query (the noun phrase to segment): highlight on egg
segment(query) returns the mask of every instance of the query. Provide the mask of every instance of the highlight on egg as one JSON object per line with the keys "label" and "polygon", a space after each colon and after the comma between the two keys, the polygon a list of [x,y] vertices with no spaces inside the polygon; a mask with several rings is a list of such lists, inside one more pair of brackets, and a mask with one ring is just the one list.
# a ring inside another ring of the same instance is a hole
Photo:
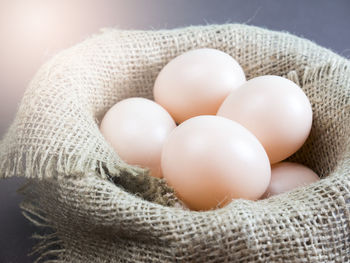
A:
{"label": "highlight on egg", "polygon": [[162,172],[166,181],[175,191],[177,195],[191,210],[207,210],[225,206],[234,199],[242,198],[256,201],[265,191],[270,181],[270,164],[266,153],[263,147],[253,134],[241,125],[226,118],[215,116],[198,116],[185,121],[173,130],[164,144],[162,152],[161,163]]}
{"label": "highlight on egg", "polygon": [[238,88],[234,89],[224,101],[216,114],[238,122],[252,132],[258,139],[264,147],[272,164],[276,163],[285,159],[297,151],[305,142],[310,132],[312,123],[312,109],[308,98],[300,87],[290,80],[279,76],[267,75],[254,78],[244,83]]}
{"label": "highlight on egg", "polygon": [[178,124],[192,117],[203,115],[215,115],[221,104],[231,91],[238,87],[246,81],[245,75],[242,68],[235,59],[226,53],[219,50],[208,48],[202,48],[188,51],[171,60],[159,73],[155,82],[153,92],[155,101],[164,107],[171,115]]}
{"label": "highlight on egg", "polygon": [[100,128],[101,133],[110,144],[122,160],[132,165],[137,165],[150,170],[150,175],[156,177],[162,177],[160,164],[162,147],[165,140],[176,125],[174,121],[167,111],[155,102],[144,98],[128,98],[117,103],[107,111],[101,123]]}

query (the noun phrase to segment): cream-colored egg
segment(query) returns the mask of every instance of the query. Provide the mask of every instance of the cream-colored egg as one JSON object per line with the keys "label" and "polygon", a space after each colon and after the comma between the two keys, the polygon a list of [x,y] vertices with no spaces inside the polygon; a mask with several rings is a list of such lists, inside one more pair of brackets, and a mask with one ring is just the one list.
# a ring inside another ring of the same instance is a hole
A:
{"label": "cream-colored egg", "polygon": [[230,92],[245,82],[245,75],[240,65],[229,55],[219,50],[207,48],[202,48],[186,52],[170,61],[160,72],[155,82],[154,89],[154,95],[155,101],[161,105],[170,113],[178,124],[189,118],[200,115],[215,115],[221,104]]}
{"label": "cream-colored egg", "polygon": [[178,197],[192,210],[207,210],[222,207],[237,198],[256,200],[265,192],[270,180],[270,165],[266,152],[258,140],[245,128],[239,124],[226,118],[215,116],[200,116],[189,119],[175,128],[166,141],[163,148],[161,165],[164,177],[169,185],[173,187]]}
{"label": "cream-colored egg", "polygon": [[310,102],[300,87],[290,80],[277,76],[267,75],[251,79],[238,88],[232,91],[223,103],[218,111],[217,115],[226,117],[230,119],[238,122],[251,131],[257,137],[264,147],[272,164],[285,159],[297,151],[303,145],[309,134],[312,123],[312,110]]}
{"label": "cream-colored egg", "polygon": [[307,167],[303,165],[297,163],[287,162],[282,162],[276,164],[271,167],[271,180],[267,190],[264,195],[265,198],[271,196],[283,193],[294,189],[298,187],[304,186],[320,180],[317,174]]}
{"label": "cream-colored egg", "polygon": [[160,165],[161,155],[161,150],[164,142],[170,133],[176,126],[174,121],[164,108],[152,101],[144,98],[130,98],[121,101],[114,105],[105,115],[100,126],[100,130],[106,140],[110,143],[121,159],[130,164],[150,169],[151,175],[157,177],[162,177]]}

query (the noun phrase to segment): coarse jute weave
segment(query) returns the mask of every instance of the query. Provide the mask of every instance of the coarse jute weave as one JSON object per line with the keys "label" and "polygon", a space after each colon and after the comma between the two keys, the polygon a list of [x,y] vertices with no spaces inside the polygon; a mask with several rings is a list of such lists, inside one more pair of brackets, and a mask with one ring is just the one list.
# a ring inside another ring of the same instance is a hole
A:
{"label": "coarse jute weave", "polygon": [[[15,120],[0,145],[0,177],[25,176],[30,182],[21,190],[25,196],[22,208],[26,217],[39,226],[48,227],[53,233],[35,236],[40,240],[35,251],[39,261],[64,262],[350,262],[350,62],[334,53],[311,42],[286,33],[276,32],[246,25],[228,24],[190,27],[172,30],[150,31],[129,31],[108,29],[57,55],[41,68],[26,91]],[[261,201],[236,200],[224,208],[205,212],[193,212],[180,208],[173,193],[161,180],[150,178],[144,170],[124,164],[99,133],[99,123],[105,112],[116,102],[127,97],[138,96],[152,98],[152,87],[157,74],[169,60],[188,50],[203,47],[217,48],[233,56],[242,66],[248,78],[266,74],[285,76],[300,85],[312,103],[314,121],[310,136],[306,143],[291,159],[306,164],[322,177],[321,182]]]}

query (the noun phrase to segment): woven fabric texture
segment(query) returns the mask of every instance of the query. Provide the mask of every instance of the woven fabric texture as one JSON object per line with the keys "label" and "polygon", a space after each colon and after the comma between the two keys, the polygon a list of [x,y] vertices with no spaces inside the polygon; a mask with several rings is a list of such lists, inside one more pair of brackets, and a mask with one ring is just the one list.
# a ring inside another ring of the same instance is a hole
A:
{"label": "woven fabric texture", "polygon": [[[171,30],[151,31],[131,31],[107,29],[77,45],[58,54],[39,70],[26,91],[15,119],[0,145],[0,177],[25,176],[30,182],[20,190],[25,197],[22,207],[25,216],[36,225],[49,228],[51,232],[36,236],[40,241],[34,251],[38,256],[38,261],[65,262],[350,262],[350,62],[334,53],[307,40],[288,34],[240,24],[227,24],[189,27]],[[106,111],[119,100],[130,97],[139,96],[152,99],[152,90],[155,79],[162,67],[173,58],[188,50],[205,47],[216,48],[233,56],[242,66],[248,79],[267,74],[285,76],[300,85],[312,103],[314,121],[310,135],[304,146],[289,159],[307,165],[323,178],[318,183],[260,201],[235,200],[224,208],[205,212],[195,212],[182,209],[172,190],[167,187],[163,180],[149,177],[146,170],[124,163],[99,133],[99,124]]]}

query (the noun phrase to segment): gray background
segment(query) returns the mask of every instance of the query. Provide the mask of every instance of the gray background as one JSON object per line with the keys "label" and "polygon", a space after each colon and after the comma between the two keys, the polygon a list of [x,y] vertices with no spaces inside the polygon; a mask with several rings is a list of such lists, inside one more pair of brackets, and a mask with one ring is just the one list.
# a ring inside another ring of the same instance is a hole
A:
{"label": "gray background", "polygon": [[[46,1],[43,13],[54,12],[55,16],[49,14],[48,20],[55,18],[49,29],[31,30],[26,20],[26,15],[31,12],[35,14],[44,1],[33,0],[13,1],[0,0],[0,134],[1,138],[8,128],[14,117],[19,103],[26,86],[39,66],[60,50],[70,46],[82,40],[102,27],[114,26],[127,29],[156,29],[181,27],[191,25],[234,22],[255,25],[275,30],[288,31],[302,37],[307,38],[348,58],[350,57],[350,1],[344,0],[327,1],[323,0],[295,0],[291,1],[271,0],[234,0],[230,1],[188,0],[133,0],[123,1],[101,0],[58,0]],[[26,256],[34,242],[30,237],[32,233],[40,231],[22,216],[18,206],[21,198],[15,191],[25,180],[19,178],[0,180],[0,262],[33,262],[33,257]],[[22,28],[16,24],[19,20],[24,20]],[[25,13],[18,13],[22,7]],[[45,24],[44,18],[39,22]],[[25,1],[27,6],[22,6]]]}

